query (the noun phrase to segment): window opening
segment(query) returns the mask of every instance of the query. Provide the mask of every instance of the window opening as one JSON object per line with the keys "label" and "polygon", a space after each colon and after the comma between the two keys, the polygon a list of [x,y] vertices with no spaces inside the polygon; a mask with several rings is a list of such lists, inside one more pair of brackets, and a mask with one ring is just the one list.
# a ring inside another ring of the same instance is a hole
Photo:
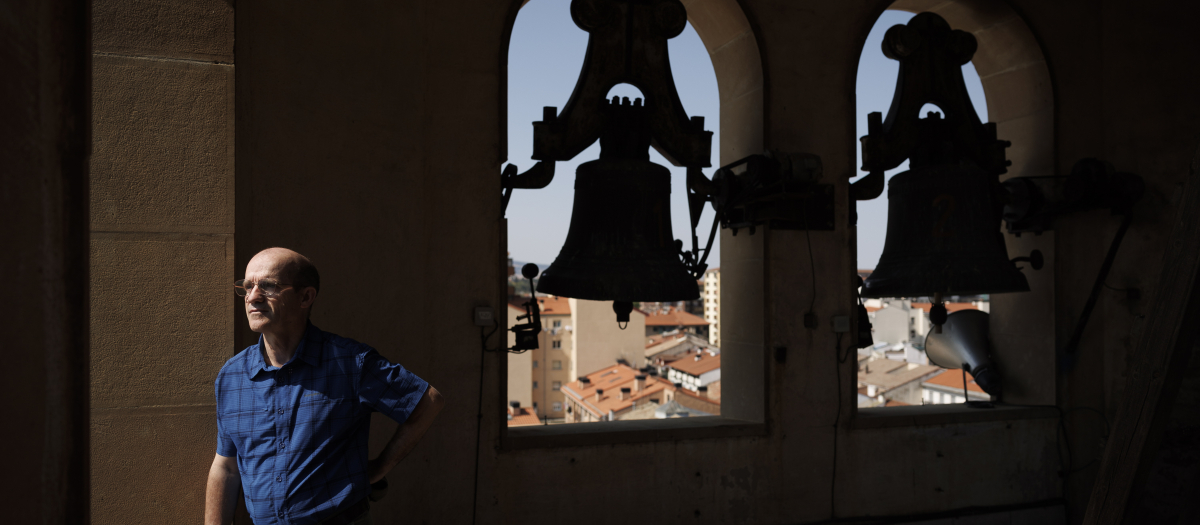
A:
{"label": "window opening", "polygon": [[[671,402],[675,385],[663,379],[672,362],[697,347],[715,353],[703,366],[718,365],[705,377],[715,383],[708,407],[719,403],[719,334],[707,327],[720,317],[716,302],[709,311],[701,300],[667,304],[637,304],[625,331],[614,327],[612,304],[539,295],[542,316],[547,322],[537,350],[530,351],[534,360],[545,359],[545,350],[554,349],[564,358],[536,371],[539,380],[553,385],[534,394],[543,406],[554,409],[538,415],[549,424],[621,419],[655,419],[654,408]],[[564,107],[575,86],[589,38],[571,19],[568,2],[529,2],[520,9],[510,39],[508,69],[508,160],[522,171],[532,166],[532,122],[542,120],[544,106]],[[555,259],[567,235],[574,198],[575,169],[581,164],[599,158],[599,144],[595,143],[570,161],[556,163],[554,179],[545,189],[513,192],[507,208],[508,229],[507,242],[514,269],[532,260],[543,271]],[[711,58],[690,23],[681,34],[668,41],[671,68],[681,102],[689,115],[705,117],[704,129],[713,131],[713,166],[719,166],[719,97]],[[686,169],[674,166],[652,148],[649,160],[671,170],[671,221],[674,237],[690,244],[691,232],[685,188]],[[510,272],[510,300],[518,304],[533,292],[517,272]],[[509,356],[509,384],[533,372],[529,362]],[[645,97],[637,87],[618,83],[606,96],[634,99]],[[711,275],[720,264],[718,237],[708,261]],[[702,298],[705,291],[715,298],[717,288],[697,282]],[[647,356],[647,346],[671,347],[659,355]],[[707,206],[698,223],[711,225],[712,211]],[[629,399],[621,399],[621,388],[630,388]],[[701,243],[708,232],[700,230]]]}
{"label": "window opening", "polygon": [[[924,350],[924,340],[931,327],[929,316],[932,305],[929,297],[865,299],[874,346],[858,350],[858,407],[876,407],[952,403],[955,387],[961,395],[963,384],[961,371],[949,371],[930,364]],[[856,106],[857,138],[868,133],[868,113],[879,112],[886,118],[895,91],[899,62],[885,57],[881,51],[884,35],[891,26],[907,24],[916,14],[888,9],[879,17],[869,34],[860,56],[856,87],[857,102]],[[888,211],[887,188],[876,199],[857,202],[857,261],[859,275],[865,279],[873,271],[882,253],[887,226]],[[972,104],[981,121],[988,122],[988,111],[981,80],[972,62],[962,66],[963,77]],[[990,312],[990,299],[987,295],[946,298],[948,311],[974,309]],[[919,118],[945,118],[944,110],[931,101],[920,108]],[[908,160],[884,174],[888,184],[893,176],[908,170]],[[976,390],[972,376],[967,373],[968,391]],[[857,147],[859,167],[863,165],[861,147]],[[979,388],[983,401],[988,398]],[[862,171],[856,181],[867,174]]]}

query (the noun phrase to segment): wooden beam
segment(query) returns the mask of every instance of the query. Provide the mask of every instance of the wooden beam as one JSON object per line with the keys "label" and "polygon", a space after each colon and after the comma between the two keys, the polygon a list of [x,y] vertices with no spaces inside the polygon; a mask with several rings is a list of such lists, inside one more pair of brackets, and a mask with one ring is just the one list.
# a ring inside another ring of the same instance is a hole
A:
{"label": "wooden beam", "polygon": [[1200,281],[1196,278],[1200,265],[1200,179],[1200,148],[1192,161],[1178,208],[1147,325],[1133,350],[1134,359],[1110,437],[1103,455],[1084,519],[1087,524],[1117,524],[1123,521],[1132,490],[1146,471],[1143,464],[1153,460],[1153,446],[1171,412],[1169,405],[1180,383],[1183,368],[1200,331]]}

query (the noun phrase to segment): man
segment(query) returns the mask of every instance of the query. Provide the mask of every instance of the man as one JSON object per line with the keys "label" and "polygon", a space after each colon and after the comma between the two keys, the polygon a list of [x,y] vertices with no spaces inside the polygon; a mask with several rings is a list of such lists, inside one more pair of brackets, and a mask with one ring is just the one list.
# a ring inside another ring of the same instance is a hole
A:
{"label": "man", "polygon": [[[205,525],[225,525],[232,521],[239,486],[243,486],[247,508],[256,525],[369,525],[368,500],[370,484],[378,482],[410,452],[429,427],[445,402],[437,390],[401,366],[389,362],[369,346],[316,329],[308,320],[320,287],[317,269],[306,257],[285,248],[272,248],[258,253],[248,264],[244,280],[235,283],[235,291],[244,297],[250,329],[261,334],[259,341],[226,362],[216,380],[218,443],[207,486]],[[378,458],[368,461],[368,427],[372,411],[382,412],[401,424]]]}

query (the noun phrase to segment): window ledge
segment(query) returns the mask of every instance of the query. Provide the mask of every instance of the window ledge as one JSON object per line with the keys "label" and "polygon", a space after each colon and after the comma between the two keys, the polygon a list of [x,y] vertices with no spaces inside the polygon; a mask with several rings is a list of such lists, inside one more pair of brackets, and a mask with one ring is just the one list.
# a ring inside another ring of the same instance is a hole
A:
{"label": "window ledge", "polygon": [[966,407],[962,404],[926,405],[863,408],[858,410],[851,423],[851,429],[865,429],[903,427],[938,426],[942,425],[1013,420],[1058,418],[1058,411],[1052,407],[1037,407],[996,403],[993,409],[979,409]]}
{"label": "window ledge", "polygon": [[704,417],[617,421],[512,427],[506,428],[506,436],[503,440],[503,450],[515,450],[542,448],[587,446],[697,439],[766,436],[766,424],[717,416]]}

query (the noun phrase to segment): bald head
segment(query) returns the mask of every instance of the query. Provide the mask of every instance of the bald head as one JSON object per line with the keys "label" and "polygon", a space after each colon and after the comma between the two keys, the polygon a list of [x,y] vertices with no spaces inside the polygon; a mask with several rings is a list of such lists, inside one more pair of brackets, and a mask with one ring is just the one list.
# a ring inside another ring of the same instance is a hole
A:
{"label": "bald head", "polygon": [[248,265],[248,269],[253,267],[268,268],[280,279],[291,284],[295,288],[299,290],[310,287],[319,292],[320,284],[319,274],[314,264],[305,256],[292,250],[280,247],[272,247],[264,250],[255,255]]}

